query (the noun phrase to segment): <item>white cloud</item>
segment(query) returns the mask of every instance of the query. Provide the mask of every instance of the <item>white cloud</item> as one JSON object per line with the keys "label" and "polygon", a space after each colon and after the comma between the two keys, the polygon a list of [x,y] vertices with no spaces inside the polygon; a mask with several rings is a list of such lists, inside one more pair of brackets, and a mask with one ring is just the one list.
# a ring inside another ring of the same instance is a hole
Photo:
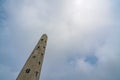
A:
{"label": "white cloud", "polygon": [[[47,33],[48,35],[48,42],[46,54],[43,67],[42,79],[51,80],[71,80],[79,80],[81,76],[83,80],[110,80],[109,78],[113,79],[115,77],[111,78],[111,76],[112,72],[116,73],[112,69],[120,65],[118,64],[119,58],[119,51],[118,46],[119,42],[118,37],[119,31],[116,32],[115,30],[120,29],[113,25],[115,25],[111,5],[112,5],[111,1],[107,0],[69,0],[61,1],[57,2],[53,0],[50,2],[46,0],[23,0],[18,2],[14,0],[12,1],[8,1],[7,3],[6,10],[8,14],[9,18],[8,19],[8,24],[13,32],[14,33],[13,35],[15,38],[17,45],[20,49],[24,48],[23,52],[24,51],[30,53],[30,49],[32,49],[42,33]],[[93,66],[88,63],[84,61],[84,58],[88,55],[94,55],[98,58],[97,65],[98,66]],[[25,52],[21,54],[15,54],[17,55],[21,55],[21,60],[27,58]],[[68,62],[69,58],[71,61],[71,57],[73,60],[72,64]],[[108,67],[111,66],[110,68]],[[119,71],[118,67],[117,68]]]}

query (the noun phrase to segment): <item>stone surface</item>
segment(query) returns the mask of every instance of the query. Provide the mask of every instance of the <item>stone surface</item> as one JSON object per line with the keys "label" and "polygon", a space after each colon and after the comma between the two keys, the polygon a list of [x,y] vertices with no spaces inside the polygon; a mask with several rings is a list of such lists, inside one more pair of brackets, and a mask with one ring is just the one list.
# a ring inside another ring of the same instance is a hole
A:
{"label": "stone surface", "polygon": [[45,34],[44,33],[34,49],[30,56],[26,62],[24,66],[21,71],[16,80],[39,80],[40,76],[41,70],[42,65],[45,52],[47,41],[47,35]]}

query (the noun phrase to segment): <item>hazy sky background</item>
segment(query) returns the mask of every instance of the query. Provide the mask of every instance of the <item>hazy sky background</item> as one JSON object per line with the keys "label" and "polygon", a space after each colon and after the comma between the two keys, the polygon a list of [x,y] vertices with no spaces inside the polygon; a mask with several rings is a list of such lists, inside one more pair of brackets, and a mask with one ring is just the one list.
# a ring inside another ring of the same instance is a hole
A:
{"label": "hazy sky background", "polygon": [[120,0],[0,0],[0,80],[15,80],[23,66],[25,62],[31,53],[33,49],[43,33],[46,33],[48,36],[48,42],[41,75],[41,80],[120,80]]}

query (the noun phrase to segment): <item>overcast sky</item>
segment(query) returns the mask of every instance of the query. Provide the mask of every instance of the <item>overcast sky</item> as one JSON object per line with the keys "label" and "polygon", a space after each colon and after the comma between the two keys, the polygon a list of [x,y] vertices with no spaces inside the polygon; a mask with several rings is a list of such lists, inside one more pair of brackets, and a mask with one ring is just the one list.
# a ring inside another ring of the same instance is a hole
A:
{"label": "overcast sky", "polygon": [[0,0],[0,80],[15,80],[27,59],[31,53],[33,49],[43,33],[46,33],[48,36],[48,42],[41,74],[41,80],[120,80],[120,0]]}

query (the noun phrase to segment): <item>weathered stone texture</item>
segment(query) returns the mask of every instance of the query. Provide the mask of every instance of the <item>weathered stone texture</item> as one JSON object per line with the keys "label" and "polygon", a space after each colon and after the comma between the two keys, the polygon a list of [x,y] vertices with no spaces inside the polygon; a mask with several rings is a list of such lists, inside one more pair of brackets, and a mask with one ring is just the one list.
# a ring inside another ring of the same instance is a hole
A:
{"label": "weathered stone texture", "polygon": [[40,75],[41,71],[41,69],[42,65],[45,52],[47,41],[47,35],[45,34],[43,34],[41,38],[37,44],[35,48],[26,62],[24,66],[21,71],[16,80],[39,80]]}

